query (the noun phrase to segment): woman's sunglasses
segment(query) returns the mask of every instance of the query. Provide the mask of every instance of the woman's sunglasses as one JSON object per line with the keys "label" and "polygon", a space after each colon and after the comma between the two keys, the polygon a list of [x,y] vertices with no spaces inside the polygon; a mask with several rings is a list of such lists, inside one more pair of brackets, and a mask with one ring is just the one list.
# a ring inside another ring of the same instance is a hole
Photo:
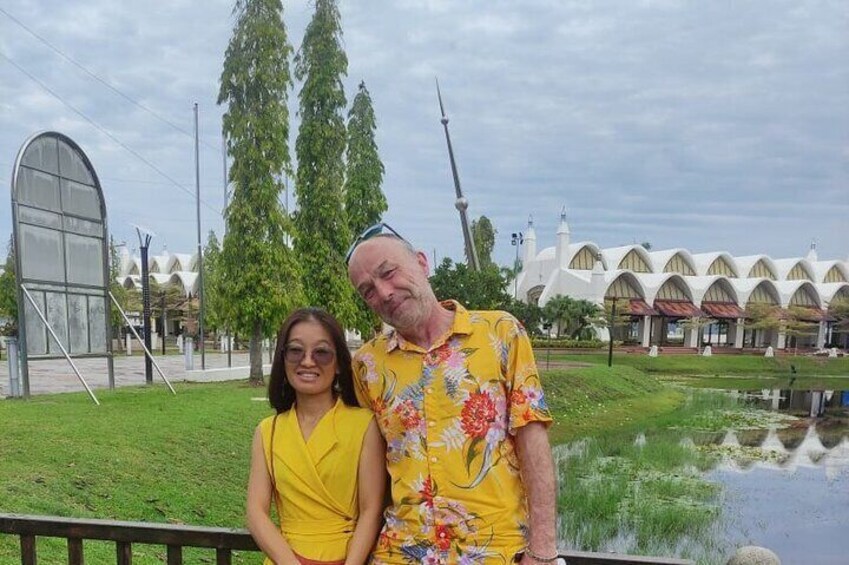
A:
{"label": "woman's sunglasses", "polygon": [[355,249],[363,242],[376,236],[386,234],[390,234],[404,241],[406,241],[399,233],[386,223],[380,222],[366,228],[353,242],[346,253],[345,260],[346,265],[349,263]]}
{"label": "woman's sunglasses", "polygon": [[[312,350],[310,355],[314,363],[320,366],[326,366],[332,364],[337,354],[331,349],[319,347]],[[305,359],[307,350],[300,346],[293,345],[284,347],[284,360],[289,364],[295,365],[299,364]]]}

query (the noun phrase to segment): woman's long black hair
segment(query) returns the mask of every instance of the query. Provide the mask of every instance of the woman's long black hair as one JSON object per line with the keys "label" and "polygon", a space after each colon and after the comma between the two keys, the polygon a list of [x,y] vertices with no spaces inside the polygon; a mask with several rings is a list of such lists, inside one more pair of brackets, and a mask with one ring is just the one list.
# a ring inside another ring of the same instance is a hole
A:
{"label": "woman's long black hair", "polygon": [[287,317],[278,333],[276,348],[273,360],[268,388],[268,394],[269,402],[278,414],[290,409],[294,405],[295,399],[295,391],[287,381],[284,354],[292,328],[299,323],[307,321],[314,321],[320,324],[331,337],[335,351],[337,366],[339,372],[336,381],[338,385],[338,392],[346,406],[359,406],[354,389],[351,355],[346,342],[344,332],[335,318],[321,308],[309,307],[296,310]]}

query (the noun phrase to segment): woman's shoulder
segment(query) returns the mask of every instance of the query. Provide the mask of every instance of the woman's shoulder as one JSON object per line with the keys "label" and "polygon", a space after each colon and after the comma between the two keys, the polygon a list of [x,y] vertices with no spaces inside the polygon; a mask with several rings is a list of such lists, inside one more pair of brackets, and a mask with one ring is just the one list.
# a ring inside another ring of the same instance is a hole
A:
{"label": "woman's shoulder", "polygon": [[338,417],[344,421],[355,422],[361,425],[367,425],[373,417],[373,413],[369,409],[361,407],[349,406],[340,402],[340,409],[338,412]]}

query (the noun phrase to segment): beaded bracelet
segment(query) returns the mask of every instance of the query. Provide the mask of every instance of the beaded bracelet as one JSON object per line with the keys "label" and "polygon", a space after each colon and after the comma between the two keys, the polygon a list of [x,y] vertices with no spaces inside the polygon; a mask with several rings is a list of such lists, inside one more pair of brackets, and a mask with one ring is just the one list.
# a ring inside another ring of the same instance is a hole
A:
{"label": "beaded bracelet", "polygon": [[525,553],[530,557],[536,561],[542,563],[554,563],[559,557],[558,553],[551,557],[543,557],[534,553],[529,547],[525,547]]}

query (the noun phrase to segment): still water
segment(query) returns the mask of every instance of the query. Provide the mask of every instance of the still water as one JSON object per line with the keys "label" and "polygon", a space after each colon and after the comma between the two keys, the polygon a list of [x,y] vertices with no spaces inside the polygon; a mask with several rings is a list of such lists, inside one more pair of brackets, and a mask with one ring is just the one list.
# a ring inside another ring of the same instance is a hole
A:
{"label": "still water", "polygon": [[[723,514],[721,528],[731,545],[759,545],[769,548],[778,554],[784,564],[846,565],[849,561],[849,425],[849,391],[813,391],[765,390],[738,392],[745,402],[757,407],[785,412],[804,418],[794,421],[788,428],[725,433],[720,443],[730,448],[729,453],[706,477],[723,485],[722,498]],[[738,446],[758,448],[768,455],[758,460],[739,455]]]}

